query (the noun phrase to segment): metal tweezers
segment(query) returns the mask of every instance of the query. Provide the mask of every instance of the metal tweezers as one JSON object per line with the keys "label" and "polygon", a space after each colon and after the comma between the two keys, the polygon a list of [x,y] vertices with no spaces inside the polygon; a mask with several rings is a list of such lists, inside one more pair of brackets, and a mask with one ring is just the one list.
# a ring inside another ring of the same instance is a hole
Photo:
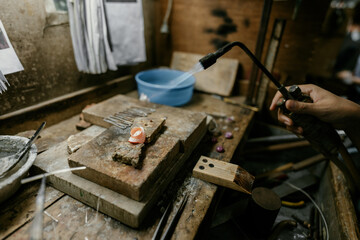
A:
{"label": "metal tweezers", "polygon": [[165,240],[170,239],[174,231],[180,217],[183,211],[188,199],[188,193],[186,193],[181,202],[180,205],[175,214],[168,225],[163,235],[162,231],[166,223],[172,208],[172,204],[170,202],[166,209],[161,218],[158,225],[152,238],[152,240],[156,240],[160,239],[161,240]]}

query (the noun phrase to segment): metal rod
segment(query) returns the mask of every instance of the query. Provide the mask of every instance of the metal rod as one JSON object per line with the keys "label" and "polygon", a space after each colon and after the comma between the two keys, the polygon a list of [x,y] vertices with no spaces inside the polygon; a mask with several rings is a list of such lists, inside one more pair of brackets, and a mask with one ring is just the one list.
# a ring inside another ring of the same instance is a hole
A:
{"label": "metal rod", "polygon": [[[272,0],[265,0],[263,8],[262,15],[258,37],[256,45],[255,54],[255,56],[259,59],[261,59],[262,52],[266,35],[272,4]],[[248,104],[254,105],[255,103],[253,101],[254,93],[256,85],[258,78],[258,72],[259,72],[255,64],[253,64],[252,69],[252,71],[250,77],[250,83],[246,101],[247,105]]]}
{"label": "metal rod", "polygon": [[[286,20],[282,19],[275,19],[275,21],[272,32],[271,37],[266,56],[264,63],[265,67],[271,71],[273,70],[273,68],[280,44],[284,30],[286,22]],[[255,85],[255,89],[253,93],[253,98],[254,104],[261,108],[265,99],[265,97],[268,85],[268,80],[263,77],[263,74],[260,74],[259,80],[259,84]]]}
{"label": "metal rod", "polygon": [[45,181],[46,177],[43,177],[41,183],[40,188],[38,192],[38,196],[36,198],[36,213],[33,222],[31,226],[30,235],[30,239],[33,240],[41,240],[43,236],[43,216],[45,197]]}
{"label": "metal rod", "polygon": [[186,204],[188,199],[189,194],[186,194],[183,198],[179,207],[171,221],[166,229],[164,234],[162,235],[161,240],[165,240],[170,239],[181,215],[183,210],[184,210]]}
{"label": "metal rod", "polygon": [[264,143],[280,141],[291,141],[289,140],[299,141],[303,139],[303,137],[300,137],[294,134],[289,134],[285,135],[282,135],[270,136],[255,138],[251,138],[246,142],[249,143]]}
{"label": "metal rod", "polygon": [[171,211],[171,206],[172,206],[171,202],[170,202],[167,207],[161,218],[159,222],[152,238],[152,240],[156,240],[160,239],[162,231],[167,221],[169,214]]}

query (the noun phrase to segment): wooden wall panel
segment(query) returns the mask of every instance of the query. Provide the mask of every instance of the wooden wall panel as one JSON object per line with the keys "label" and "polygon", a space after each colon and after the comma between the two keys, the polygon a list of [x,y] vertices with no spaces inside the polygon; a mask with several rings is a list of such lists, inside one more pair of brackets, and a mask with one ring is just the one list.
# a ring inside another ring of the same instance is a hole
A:
{"label": "wooden wall panel", "polygon": [[302,1],[301,5],[300,5],[297,18],[293,21],[292,17],[295,6],[295,1],[291,1],[279,2],[274,5],[273,15],[272,18],[279,17],[286,19],[287,21],[282,41],[280,47],[275,67],[278,71],[287,73],[294,83],[296,83],[304,81],[305,76],[308,72],[309,67],[313,64],[314,55],[316,50],[316,44],[321,35],[321,29],[329,4],[329,0],[321,0],[317,1]]}
{"label": "wooden wall panel", "polygon": [[[206,54],[213,51],[218,48],[211,42],[217,39],[230,42],[233,41],[241,41],[254,53],[261,17],[263,4],[263,0],[225,0],[219,1],[199,0],[195,1],[187,0],[178,0],[174,2],[170,20],[170,34],[157,44],[157,52],[159,55],[159,65],[168,65],[172,51],[181,51],[202,54]],[[296,0],[290,0],[286,1],[273,1],[272,8],[267,34],[267,41],[265,42],[263,58],[267,50],[267,45],[272,29],[275,18],[281,18],[287,21],[283,37],[275,66],[276,71],[288,74],[293,80],[298,82],[303,80],[310,66],[313,67],[315,50],[316,44],[319,40],[322,26],[330,1],[328,0],[310,1],[302,1],[299,7],[297,17],[294,21],[292,18],[296,4]],[[209,29],[216,29],[225,23],[224,18],[214,16],[213,10],[223,10],[232,21],[236,28],[236,31],[222,36],[213,32],[209,33]],[[243,78],[248,78],[250,73],[252,62],[240,49],[234,49],[225,56],[239,60],[244,70]],[[164,15],[167,3],[167,0],[161,0],[162,5],[160,16]],[[167,46],[165,50],[163,46]]]}
{"label": "wooden wall panel", "polygon": [[[199,0],[197,1],[185,0],[174,1],[170,22],[170,36],[167,40],[171,41],[172,49],[168,49],[167,55],[161,59],[169,60],[168,55],[171,55],[171,50],[202,54],[206,54],[214,51],[218,48],[211,41],[240,41],[245,43],[251,50],[255,50],[256,40],[256,36],[259,26],[261,14],[261,4],[257,1],[234,1],[230,0],[218,1],[211,1]],[[215,31],[225,23],[224,18],[215,16],[211,12],[215,10],[220,10],[224,11],[229,19],[231,19],[236,28],[236,32],[221,36],[209,30]],[[251,63],[247,56],[238,49],[234,48],[231,52],[227,53],[226,57],[239,59],[241,63],[247,66]],[[163,62],[159,64],[167,65],[169,62]],[[164,5],[166,6],[167,1],[163,1]],[[255,10],[260,6],[260,11]],[[158,47],[161,48],[162,44]]]}

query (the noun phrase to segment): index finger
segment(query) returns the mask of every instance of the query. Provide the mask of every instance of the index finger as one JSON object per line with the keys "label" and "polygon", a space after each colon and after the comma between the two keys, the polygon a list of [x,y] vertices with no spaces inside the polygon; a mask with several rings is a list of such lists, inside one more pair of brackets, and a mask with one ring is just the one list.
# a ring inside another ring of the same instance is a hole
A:
{"label": "index finger", "polygon": [[273,98],[272,102],[270,106],[270,110],[275,110],[277,106],[277,102],[278,102],[280,98],[283,98],[283,95],[278,91],[277,91]]}

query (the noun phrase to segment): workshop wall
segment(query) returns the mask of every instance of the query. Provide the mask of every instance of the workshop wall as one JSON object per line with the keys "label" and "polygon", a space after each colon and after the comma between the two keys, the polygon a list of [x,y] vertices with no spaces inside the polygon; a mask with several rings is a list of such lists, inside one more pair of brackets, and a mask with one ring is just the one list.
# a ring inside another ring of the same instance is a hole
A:
{"label": "workshop wall", "polygon": [[16,1],[0,0],[0,18],[3,23],[9,38],[24,68],[24,71],[5,76],[11,84],[6,92],[0,95],[0,116],[7,113],[11,112],[67,94],[87,87],[101,84],[108,80],[127,74],[136,72],[153,64],[153,53],[151,49],[153,34],[152,25],[154,14],[153,1],[144,1],[145,32],[147,47],[147,54],[148,62],[134,67],[123,67],[116,71],[110,71],[105,74],[97,75],[84,74],[79,72],[76,67],[73,51],[67,14],[50,14],[45,11],[45,0],[30,0]]}
{"label": "workshop wall", "polygon": [[[158,46],[169,46],[165,48],[158,47],[157,56],[161,65],[168,65],[171,58],[171,50],[202,54],[206,54],[215,50],[224,42],[241,41],[254,53],[262,14],[264,0],[231,0],[215,1],[199,0],[195,1],[187,0],[178,0],[173,2],[173,7],[170,18],[170,34],[159,36],[158,41]],[[267,34],[265,43],[269,42],[275,18],[286,19],[285,28],[274,68],[276,72],[285,75],[294,82],[304,81],[305,75],[312,71],[318,74],[326,74],[331,68],[341,42],[339,40],[323,45],[328,39],[322,35],[322,27],[330,2],[329,0],[307,1],[287,0],[283,1],[273,1]],[[239,49],[234,48],[231,52],[227,53],[226,57],[238,59],[244,70],[242,78],[248,80],[252,64],[251,60]],[[168,0],[162,0],[162,16],[164,15]],[[267,43],[264,48],[263,60],[267,52]],[[293,16],[295,11],[299,12],[294,19]],[[297,5],[298,1],[302,4]]]}

